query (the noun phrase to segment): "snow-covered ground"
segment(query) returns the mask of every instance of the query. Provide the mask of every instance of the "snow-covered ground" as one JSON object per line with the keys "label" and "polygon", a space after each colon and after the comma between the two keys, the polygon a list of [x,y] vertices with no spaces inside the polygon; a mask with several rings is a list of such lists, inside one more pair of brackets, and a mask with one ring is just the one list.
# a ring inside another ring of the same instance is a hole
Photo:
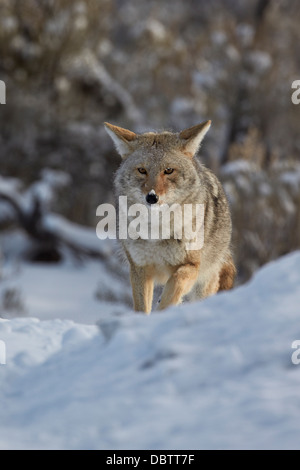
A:
{"label": "snow-covered ground", "polygon": [[[119,302],[96,301],[95,292],[102,284],[115,282],[93,261],[77,267],[71,264],[47,266],[22,263],[15,273],[8,273],[6,283],[13,282],[23,297],[26,313],[18,318],[0,319],[0,340],[6,344],[6,364],[0,366],[0,449],[277,449],[300,449],[300,365],[292,364],[292,354],[297,355],[291,344],[300,337],[300,252],[296,252],[262,268],[251,282],[228,293],[223,293],[199,303],[187,304],[148,316],[136,314]],[[124,289],[117,279],[111,289]]]}

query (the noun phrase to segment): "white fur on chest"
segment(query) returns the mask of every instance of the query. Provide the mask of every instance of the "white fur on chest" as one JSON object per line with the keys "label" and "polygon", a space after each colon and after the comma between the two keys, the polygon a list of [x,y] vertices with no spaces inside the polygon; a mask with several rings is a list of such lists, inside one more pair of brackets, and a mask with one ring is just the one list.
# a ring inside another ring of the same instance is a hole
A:
{"label": "white fur on chest", "polygon": [[185,243],[178,240],[171,239],[166,241],[156,240],[145,240],[140,239],[136,240],[126,240],[126,247],[132,259],[138,266],[157,265],[166,265],[175,266],[183,263],[186,257]]}

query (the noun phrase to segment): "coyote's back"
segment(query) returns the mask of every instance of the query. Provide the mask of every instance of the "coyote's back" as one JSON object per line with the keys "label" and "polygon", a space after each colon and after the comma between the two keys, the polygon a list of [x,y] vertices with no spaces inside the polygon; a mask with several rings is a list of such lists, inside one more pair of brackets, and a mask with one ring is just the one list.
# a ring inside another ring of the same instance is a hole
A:
{"label": "coyote's back", "polygon": [[[163,132],[159,133],[150,132],[138,135],[128,130],[105,123],[106,128],[122,158],[122,162],[116,174],[114,184],[117,202],[121,196],[126,196],[128,207],[138,204],[150,215],[157,210],[167,207],[172,209],[168,221],[170,225],[168,238],[148,239],[142,236],[120,240],[127,259],[129,263],[134,305],[135,310],[150,313],[152,306],[154,283],[163,283],[164,287],[159,307],[161,309],[180,303],[184,297],[191,299],[201,299],[224,289],[231,289],[236,272],[230,248],[231,236],[231,218],[227,200],[222,187],[216,176],[198,161],[195,156],[204,137],[212,122],[207,121],[178,133]],[[197,225],[197,209],[202,206],[204,244],[191,245],[191,240],[186,238],[187,220],[182,216],[180,227],[175,219],[178,213],[183,214],[187,205],[193,209],[189,221],[194,229]],[[163,218],[159,224],[164,225]],[[133,219],[129,217],[128,222]]]}

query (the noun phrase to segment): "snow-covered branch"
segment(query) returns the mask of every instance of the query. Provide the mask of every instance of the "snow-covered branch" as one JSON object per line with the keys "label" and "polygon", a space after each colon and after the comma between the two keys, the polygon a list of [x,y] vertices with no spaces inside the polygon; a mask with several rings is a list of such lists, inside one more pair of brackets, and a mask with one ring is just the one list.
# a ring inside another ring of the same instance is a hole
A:
{"label": "snow-covered branch", "polygon": [[86,256],[103,259],[104,255],[103,249],[96,236],[96,232],[93,237],[90,230],[86,230],[77,225],[67,221],[64,217],[52,214],[50,210],[51,202],[55,197],[55,193],[57,189],[67,185],[70,177],[62,172],[58,172],[50,170],[44,170],[40,181],[36,182],[25,191],[21,191],[21,186],[19,181],[15,179],[6,179],[0,176],[0,202],[4,203],[9,209],[9,219],[13,221],[20,226],[37,245],[41,249],[53,253],[59,254],[63,248],[68,248],[75,256]]}

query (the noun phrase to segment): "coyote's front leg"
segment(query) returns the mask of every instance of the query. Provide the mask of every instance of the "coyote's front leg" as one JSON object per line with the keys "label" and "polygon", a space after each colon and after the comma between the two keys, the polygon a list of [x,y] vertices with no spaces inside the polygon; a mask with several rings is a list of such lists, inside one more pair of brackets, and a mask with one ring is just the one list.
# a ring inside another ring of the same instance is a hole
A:
{"label": "coyote's front leg", "polygon": [[153,279],[152,270],[148,267],[141,267],[134,265],[136,264],[131,263],[130,270],[130,277],[132,289],[134,305],[134,310],[149,313],[151,312],[152,305],[154,284]]}
{"label": "coyote's front leg", "polygon": [[180,303],[183,296],[189,293],[192,288],[198,277],[200,262],[198,263],[190,263],[183,265],[179,266],[169,279],[166,284],[163,291],[159,307],[159,310],[165,309],[167,307],[171,305],[176,305]]}

